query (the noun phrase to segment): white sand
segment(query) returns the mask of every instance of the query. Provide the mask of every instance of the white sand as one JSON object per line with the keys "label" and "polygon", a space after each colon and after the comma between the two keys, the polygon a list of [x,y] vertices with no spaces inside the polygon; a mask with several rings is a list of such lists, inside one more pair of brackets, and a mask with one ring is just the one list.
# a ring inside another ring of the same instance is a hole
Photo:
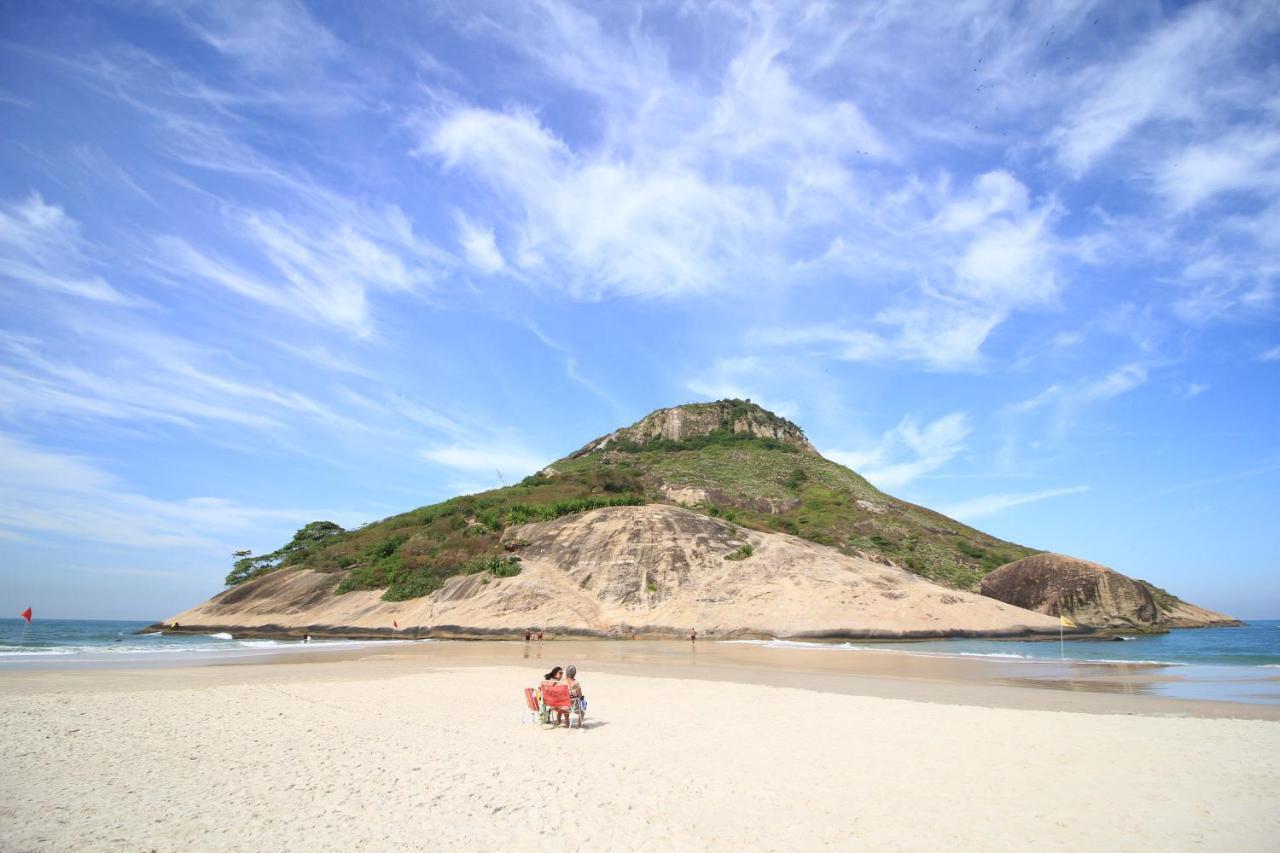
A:
{"label": "white sand", "polygon": [[416,848],[533,850],[870,849],[905,850],[1276,850],[1280,839],[1280,722],[1125,716],[941,705],[754,685],[583,673],[594,724],[582,732],[521,725],[521,688],[535,679],[534,668],[486,667],[379,675],[371,662],[209,668],[187,679],[168,671],[103,676],[71,672],[0,678],[0,850],[319,850]]}

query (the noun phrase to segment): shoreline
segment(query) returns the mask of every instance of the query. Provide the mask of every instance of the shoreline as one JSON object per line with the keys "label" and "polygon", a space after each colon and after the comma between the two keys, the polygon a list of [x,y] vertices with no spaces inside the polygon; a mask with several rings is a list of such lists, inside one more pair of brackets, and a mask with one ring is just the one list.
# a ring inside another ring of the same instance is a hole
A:
{"label": "shoreline", "polygon": [[[403,639],[422,640],[521,641],[526,628],[488,628],[454,625],[413,626],[380,628],[324,625],[288,626],[272,623],[258,625],[224,624],[181,624],[175,628],[163,622],[158,622],[132,632],[137,636],[158,632],[179,635],[205,635],[227,632],[237,639],[269,639],[298,640],[308,634],[314,638],[363,640]],[[699,632],[699,637],[707,641],[756,640],[782,639],[809,642],[873,641],[882,642],[954,639],[1031,640],[1058,640],[1059,631],[1021,627],[1007,630],[934,629],[894,631],[880,629],[777,632],[760,629],[721,631],[710,629]],[[688,641],[688,629],[668,626],[635,626],[621,625],[606,631],[543,625],[541,629],[551,640],[664,641]],[[1122,634],[1144,633],[1157,634],[1168,632],[1107,631],[1078,627],[1064,632],[1070,639],[1105,639]]]}
{"label": "shoreline", "polygon": [[1171,715],[1280,721],[1280,669],[1192,665],[1151,662],[1104,662],[913,653],[905,649],[787,648],[748,642],[611,641],[579,639],[555,642],[491,641],[374,641],[229,651],[221,653],[194,652],[137,660],[138,656],[79,660],[5,661],[0,668],[0,687],[23,690],[58,686],[68,689],[120,683],[145,683],[163,671],[162,683],[202,683],[230,678],[242,684],[279,676],[305,680],[341,670],[365,678],[389,678],[426,670],[520,666],[532,669],[574,663],[583,671],[629,676],[659,675],[674,679],[797,688],[816,692],[948,704],[1107,714]]}

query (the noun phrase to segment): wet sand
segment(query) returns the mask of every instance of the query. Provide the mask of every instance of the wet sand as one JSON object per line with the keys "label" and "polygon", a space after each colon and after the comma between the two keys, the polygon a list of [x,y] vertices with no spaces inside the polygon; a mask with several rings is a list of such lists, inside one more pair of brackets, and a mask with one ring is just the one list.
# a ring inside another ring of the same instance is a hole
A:
{"label": "wet sand", "polygon": [[[1173,715],[1219,718],[1280,720],[1280,670],[1251,667],[1194,667],[1139,663],[1089,663],[912,654],[908,643],[872,651],[831,648],[774,648],[754,644],[711,642],[566,640],[524,643],[515,641],[454,641],[381,644],[326,649],[322,644],[280,652],[204,659],[195,667],[178,658],[159,659],[140,670],[135,659],[79,662],[74,677],[66,678],[68,662],[50,661],[56,672],[32,668],[0,670],[0,692],[99,690],[123,683],[150,690],[175,686],[257,682],[263,679],[311,680],[323,671],[358,680],[408,675],[434,668],[516,666],[539,672],[556,665],[575,664],[584,672],[726,682],[935,703],[1106,714]],[[144,672],[162,669],[163,677],[148,679]]]}

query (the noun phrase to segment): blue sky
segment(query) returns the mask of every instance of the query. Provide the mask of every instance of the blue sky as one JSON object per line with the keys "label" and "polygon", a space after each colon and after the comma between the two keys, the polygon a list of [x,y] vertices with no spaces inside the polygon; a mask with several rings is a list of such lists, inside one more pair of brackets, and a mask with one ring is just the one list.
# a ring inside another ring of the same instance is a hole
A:
{"label": "blue sky", "polygon": [[49,616],[160,618],[217,592],[234,548],[271,549],[317,517],[352,525],[519,477],[658,406],[729,396],[749,397],[801,423],[819,448],[895,495],[939,509],[1001,537],[1098,561],[1242,617],[1280,616],[1280,402],[1280,17],[1269,2],[614,3],[138,3],[0,3],[0,604]]}

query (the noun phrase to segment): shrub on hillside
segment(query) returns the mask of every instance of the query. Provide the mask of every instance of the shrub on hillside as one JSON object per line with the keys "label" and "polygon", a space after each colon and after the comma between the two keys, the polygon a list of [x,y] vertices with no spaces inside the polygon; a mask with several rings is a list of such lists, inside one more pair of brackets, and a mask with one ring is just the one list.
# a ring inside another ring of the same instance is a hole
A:
{"label": "shrub on hillside", "polygon": [[237,551],[233,556],[237,557],[232,570],[225,578],[226,586],[235,586],[284,566],[299,563],[321,544],[346,533],[342,527],[330,521],[313,521],[297,531],[291,541],[276,551],[255,557],[248,551]]}

